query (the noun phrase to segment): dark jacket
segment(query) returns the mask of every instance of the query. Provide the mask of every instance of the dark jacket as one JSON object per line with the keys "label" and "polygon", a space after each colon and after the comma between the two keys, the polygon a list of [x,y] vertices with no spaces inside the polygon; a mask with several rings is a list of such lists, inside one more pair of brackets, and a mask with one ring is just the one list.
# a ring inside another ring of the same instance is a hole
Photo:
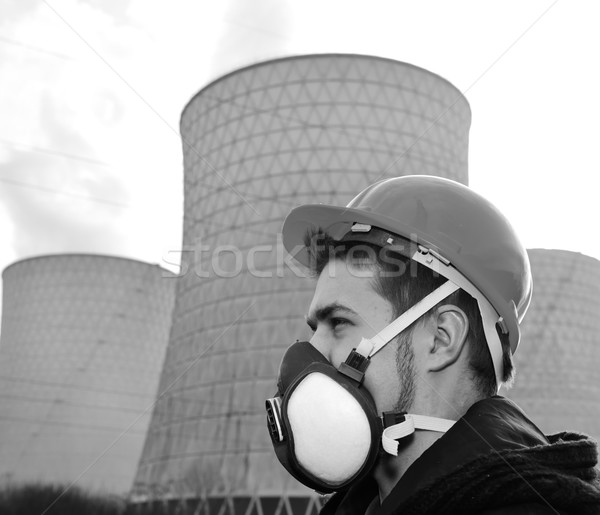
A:
{"label": "dark jacket", "polygon": [[[600,514],[600,476],[596,468],[598,455],[596,443],[584,435],[568,433],[546,436],[531,422],[515,403],[498,396],[475,403],[460,420],[413,463],[382,503],[376,515],[451,515],[493,515]],[[377,483],[369,477],[346,492],[335,494],[322,509],[321,515],[362,515],[378,493]]]}

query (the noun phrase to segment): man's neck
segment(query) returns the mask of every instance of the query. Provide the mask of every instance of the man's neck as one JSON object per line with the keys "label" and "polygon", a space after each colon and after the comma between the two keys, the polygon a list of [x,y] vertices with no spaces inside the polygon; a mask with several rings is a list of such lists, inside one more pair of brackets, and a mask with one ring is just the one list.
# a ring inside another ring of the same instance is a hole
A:
{"label": "man's neck", "polygon": [[[413,434],[399,441],[398,455],[394,456],[383,453],[372,475],[378,484],[380,503],[386,498],[408,469],[429,447],[442,437],[444,433],[424,430],[416,430]],[[465,414],[471,405],[484,397],[471,387],[457,390],[458,395],[450,396],[437,406],[431,404],[426,408],[415,407],[415,412],[428,413],[435,413],[435,416],[452,420],[457,420]],[[439,391],[445,391],[441,386]]]}
{"label": "man's neck", "polygon": [[412,436],[406,438],[404,442],[400,442],[398,456],[394,456],[386,454],[382,455],[374,471],[373,476],[378,484],[379,490],[379,496],[380,504],[386,498],[411,465],[436,441],[443,435],[443,433],[428,431],[417,430]]}

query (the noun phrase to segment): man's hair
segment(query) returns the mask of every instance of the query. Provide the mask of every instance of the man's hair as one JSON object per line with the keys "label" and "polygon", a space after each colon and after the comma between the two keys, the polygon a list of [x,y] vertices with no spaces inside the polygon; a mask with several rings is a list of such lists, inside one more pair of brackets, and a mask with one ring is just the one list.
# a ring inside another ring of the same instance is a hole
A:
{"label": "man's hair", "polygon": [[[335,260],[342,260],[358,269],[373,271],[372,287],[374,291],[390,303],[396,318],[444,283],[447,279],[428,268],[395,251],[393,247],[384,247],[363,241],[337,241],[321,230],[306,233],[305,244],[308,253],[311,272],[318,277],[328,263]],[[494,368],[484,332],[482,320],[477,301],[462,289],[459,289],[427,312],[423,317],[432,316],[438,307],[445,304],[453,304],[465,311],[469,324],[467,342],[469,357],[469,367],[475,387],[484,395],[489,396],[495,395],[497,391]],[[510,384],[513,378],[514,368],[508,342],[502,341],[503,353],[503,383]],[[412,331],[414,324],[406,330]]]}

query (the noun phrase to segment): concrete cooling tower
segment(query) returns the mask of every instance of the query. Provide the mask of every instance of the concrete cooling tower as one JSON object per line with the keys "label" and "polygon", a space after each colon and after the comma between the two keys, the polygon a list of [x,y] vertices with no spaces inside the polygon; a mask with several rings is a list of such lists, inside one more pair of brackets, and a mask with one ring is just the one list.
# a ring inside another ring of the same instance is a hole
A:
{"label": "concrete cooling tower", "polygon": [[570,251],[535,249],[528,251],[531,263],[534,282],[534,291],[531,305],[522,325],[523,332],[521,343],[515,356],[515,362],[517,373],[514,388],[502,393],[516,401],[546,433],[558,432],[567,429],[586,433],[600,441],[600,260]]}
{"label": "concrete cooling tower", "polygon": [[174,281],[171,274],[157,266],[122,258],[91,255],[53,255],[22,260],[6,268],[3,274],[3,305],[0,347],[0,485],[39,482],[46,484],[74,484],[121,495],[130,489],[143,445],[167,344],[174,298]]}
{"label": "concrete cooling tower", "polygon": [[161,396],[153,416],[132,493],[135,503],[184,502],[190,513],[273,514],[310,513],[316,509],[315,495],[291,478],[275,459],[266,427],[264,400],[274,394],[278,366],[285,347],[309,334],[304,318],[314,286],[285,255],[279,236],[284,217],[295,205],[320,202],[344,205],[365,186],[385,177],[412,174],[439,175],[466,183],[470,110],[466,99],[451,83],[428,71],[401,62],[359,55],[312,55],[273,60],[237,70],[204,87],[185,107],[181,120],[185,176],[185,205],[181,276],[178,281],[173,325],[160,386]]}

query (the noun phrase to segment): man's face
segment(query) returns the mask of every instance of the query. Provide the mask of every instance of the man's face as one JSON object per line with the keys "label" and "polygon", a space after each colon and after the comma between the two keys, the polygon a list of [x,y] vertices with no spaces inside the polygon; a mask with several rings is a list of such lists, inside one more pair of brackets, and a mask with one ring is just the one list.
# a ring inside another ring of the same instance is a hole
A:
{"label": "man's face", "polygon": [[[308,312],[307,321],[314,333],[310,341],[336,368],[346,359],[353,348],[357,347],[362,338],[371,338],[390,323],[393,318],[393,310],[391,304],[373,290],[372,284],[374,272],[357,268],[341,260],[332,260],[323,270],[319,277],[313,298]],[[374,399],[378,412],[398,409],[398,402],[406,393],[407,380],[412,378],[401,378],[397,361],[397,344],[394,340],[373,357],[365,375],[364,385]],[[408,376],[412,372],[409,367],[400,367],[400,372]],[[400,408],[407,409],[407,405]]]}

